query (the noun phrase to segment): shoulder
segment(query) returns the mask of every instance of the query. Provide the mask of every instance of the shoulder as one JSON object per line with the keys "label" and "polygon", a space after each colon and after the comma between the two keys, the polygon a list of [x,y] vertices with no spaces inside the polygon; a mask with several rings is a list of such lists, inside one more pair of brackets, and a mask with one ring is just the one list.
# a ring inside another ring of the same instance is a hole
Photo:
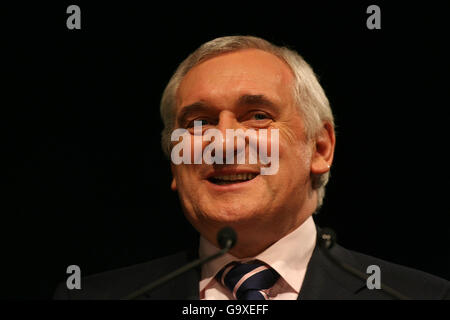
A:
{"label": "shoulder", "polygon": [[138,264],[87,276],[81,278],[81,289],[68,290],[65,282],[60,283],[57,288],[54,295],[54,299],[74,299],[89,300],[94,299],[98,300],[105,299],[119,299],[166,274],[185,264],[189,259],[188,252],[180,252],[174,254]]}
{"label": "shoulder", "polygon": [[336,257],[354,266],[366,274],[372,274],[368,269],[371,265],[379,268],[380,279],[382,283],[395,289],[413,299],[450,299],[450,282],[446,280],[422,271],[383,260],[369,255],[346,249],[338,245],[331,251]]}

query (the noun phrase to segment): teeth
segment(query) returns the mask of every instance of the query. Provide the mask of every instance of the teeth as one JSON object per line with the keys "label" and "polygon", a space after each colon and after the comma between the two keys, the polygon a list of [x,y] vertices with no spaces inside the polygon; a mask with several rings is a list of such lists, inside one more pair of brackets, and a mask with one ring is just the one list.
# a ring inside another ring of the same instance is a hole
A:
{"label": "teeth", "polygon": [[240,174],[228,175],[218,176],[214,177],[215,179],[220,180],[227,181],[244,180],[248,180],[252,179],[258,175],[254,173],[242,173],[244,174]]}

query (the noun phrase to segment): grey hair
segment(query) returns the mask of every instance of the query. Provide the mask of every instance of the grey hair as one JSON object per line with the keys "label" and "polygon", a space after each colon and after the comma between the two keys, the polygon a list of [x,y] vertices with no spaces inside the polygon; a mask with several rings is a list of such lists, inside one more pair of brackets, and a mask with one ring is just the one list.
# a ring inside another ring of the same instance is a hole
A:
{"label": "grey hair", "polygon": [[[214,39],[205,43],[192,53],[180,64],[168,83],[163,93],[160,106],[160,112],[164,125],[161,140],[163,150],[167,157],[170,158],[171,143],[170,136],[175,124],[175,114],[177,99],[177,92],[181,82],[186,74],[194,67],[204,61],[224,53],[247,49],[259,49],[270,53],[278,57],[290,67],[295,77],[294,90],[294,96],[304,120],[307,141],[314,139],[323,126],[324,121],[330,123],[334,131],[334,118],[327,97],[311,67],[298,53],[286,47],[279,47],[261,38],[250,36],[227,36]],[[312,188],[317,190],[318,197],[316,210],[321,207],[325,193],[325,187],[329,179],[329,172],[321,174],[311,174]]]}

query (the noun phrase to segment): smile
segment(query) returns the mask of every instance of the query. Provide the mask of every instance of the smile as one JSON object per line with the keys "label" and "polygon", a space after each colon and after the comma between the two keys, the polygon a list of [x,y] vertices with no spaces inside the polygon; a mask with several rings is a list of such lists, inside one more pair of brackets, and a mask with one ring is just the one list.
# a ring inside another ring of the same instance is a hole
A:
{"label": "smile", "polygon": [[217,176],[212,177],[208,178],[208,181],[214,184],[219,185],[223,185],[240,183],[248,181],[253,179],[259,174],[255,173],[242,173],[238,174],[233,174]]}

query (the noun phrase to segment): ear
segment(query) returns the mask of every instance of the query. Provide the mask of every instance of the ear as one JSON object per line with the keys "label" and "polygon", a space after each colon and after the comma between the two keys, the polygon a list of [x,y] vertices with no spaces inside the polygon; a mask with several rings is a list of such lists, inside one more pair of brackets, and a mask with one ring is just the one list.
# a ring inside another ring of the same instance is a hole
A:
{"label": "ear", "polygon": [[171,164],[172,179],[171,186],[170,186],[172,191],[176,191],[177,189],[177,188],[174,169],[173,164]]}
{"label": "ear", "polygon": [[333,160],[335,144],[335,133],[333,127],[330,122],[324,122],[323,127],[317,135],[313,152],[311,164],[311,173],[316,174],[321,174],[329,171]]}
{"label": "ear", "polygon": [[176,181],[175,178],[173,178],[171,183],[171,187],[172,191],[176,191],[177,189],[176,185]]}

